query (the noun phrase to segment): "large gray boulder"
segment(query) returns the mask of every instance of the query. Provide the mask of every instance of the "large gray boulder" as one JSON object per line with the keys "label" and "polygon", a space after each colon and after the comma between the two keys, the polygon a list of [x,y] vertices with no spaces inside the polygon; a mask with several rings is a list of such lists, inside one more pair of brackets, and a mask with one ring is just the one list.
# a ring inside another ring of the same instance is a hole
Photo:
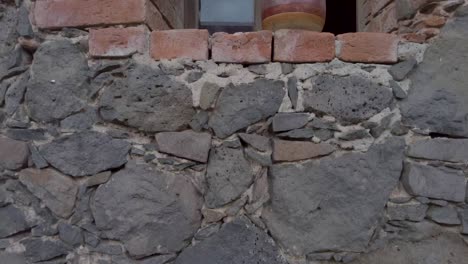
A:
{"label": "large gray boulder", "polygon": [[34,169],[25,169],[19,173],[19,179],[28,189],[33,195],[42,200],[43,203],[54,213],[58,216],[65,218],[68,218],[72,213],[75,204],[76,196],[78,189],[77,184],[70,178],[52,169],[46,169],[42,170]]}
{"label": "large gray boulder", "polygon": [[288,164],[274,165],[269,170],[271,203],[264,209],[262,217],[265,221],[273,237],[292,255],[301,255],[329,251],[337,251],[360,252],[365,250],[378,223],[383,214],[385,205],[401,174],[403,163],[404,140],[392,137],[382,144],[371,147],[367,153],[348,153],[336,158],[328,157],[299,164]]}
{"label": "large gray boulder", "polygon": [[195,113],[193,105],[192,93],[188,87],[172,79],[170,75],[167,75],[158,69],[154,69],[149,66],[137,64],[132,64],[128,69],[126,78],[116,78],[111,81],[111,85],[106,87],[99,103],[99,110],[104,120],[136,128],[140,130],[150,132],[173,131],[181,130],[187,127]]}
{"label": "large gray boulder", "polygon": [[416,158],[424,159],[445,161],[452,162],[468,162],[468,139],[451,139],[437,138],[435,139],[428,139],[417,141],[410,145],[408,151],[408,156]]}
{"label": "large gray boulder", "polygon": [[43,122],[50,122],[63,119],[82,110],[86,105],[86,100],[90,97],[89,70],[85,54],[80,51],[79,47],[66,40],[46,42],[39,47],[35,54],[33,63],[31,69],[32,74],[28,84],[25,101],[30,117],[36,121]]}
{"label": "large gray boulder", "polygon": [[393,97],[391,88],[379,84],[367,79],[357,76],[348,76],[342,77],[329,74],[325,74],[318,77],[313,84],[313,90],[304,90],[304,106],[307,111],[317,111],[331,115],[335,117],[339,120],[345,123],[357,123],[366,120],[371,117],[380,112],[391,104]]}
{"label": "large gray boulder", "polygon": [[40,152],[45,159],[54,167],[64,173],[74,177],[79,176],[93,175],[105,170],[119,167],[123,165],[127,162],[127,155],[130,149],[130,144],[125,141],[113,138],[105,134],[92,131],[86,131],[62,137],[40,147]]}
{"label": "large gray boulder", "polygon": [[410,77],[413,85],[406,100],[402,102],[402,108],[403,121],[410,126],[431,132],[455,136],[468,137],[468,89],[465,87],[468,82],[468,74],[465,73],[468,66],[468,22],[468,6],[460,8],[456,13],[454,21],[447,24],[442,31],[440,38],[436,39],[427,50],[423,61]]}
{"label": "large gray boulder", "polygon": [[140,258],[156,254],[164,254],[175,253],[181,250],[189,244],[194,234],[200,226],[201,220],[200,210],[202,205],[202,199],[190,180],[189,175],[174,174],[156,169],[147,165],[127,164],[126,168],[113,175],[110,181],[98,188],[92,201],[92,209],[97,227],[105,237],[122,241],[130,255],[136,258]]}
{"label": "large gray boulder", "polygon": [[245,157],[242,150],[225,147],[220,147],[211,150],[207,169],[206,178],[207,189],[205,196],[205,202],[208,208],[214,208],[220,207],[237,199],[242,193],[246,191],[251,184],[253,179],[253,171],[249,163]]}
{"label": "large gray boulder", "polygon": [[221,138],[225,138],[242,129],[250,125],[276,114],[280,107],[285,93],[283,89],[284,83],[280,81],[276,81],[261,79],[249,84],[243,84],[236,86],[231,84],[223,89],[219,97],[212,116],[209,121],[209,125],[214,131],[216,135]]}
{"label": "large gray boulder", "polygon": [[175,261],[175,264],[219,264],[217,263],[230,264],[252,263],[259,264],[284,264],[288,263],[282,257],[274,242],[267,234],[245,219],[237,219],[230,223],[224,225],[217,233],[197,244],[184,250]]}

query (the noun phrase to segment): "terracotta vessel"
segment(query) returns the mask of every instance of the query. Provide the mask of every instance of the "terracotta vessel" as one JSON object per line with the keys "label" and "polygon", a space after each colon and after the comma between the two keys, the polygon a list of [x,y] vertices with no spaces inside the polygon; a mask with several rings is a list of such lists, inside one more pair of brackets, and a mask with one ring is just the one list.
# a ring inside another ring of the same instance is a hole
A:
{"label": "terracotta vessel", "polygon": [[301,29],[321,32],[325,24],[326,12],[326,0],[262,0],[262,25],[264,30],[295,29]]}

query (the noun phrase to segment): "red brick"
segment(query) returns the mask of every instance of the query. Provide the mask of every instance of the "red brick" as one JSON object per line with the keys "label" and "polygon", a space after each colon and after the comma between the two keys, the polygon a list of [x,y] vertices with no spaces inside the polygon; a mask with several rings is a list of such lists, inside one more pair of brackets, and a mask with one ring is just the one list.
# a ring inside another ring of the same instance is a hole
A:
{"label": "red brick", "polygon": [[237,33],[233,34],[221,33],[215,33],[212,37],[211,41],[212,47],[212,58],[215,62],[236,63],[249,64],[270,62],[272,53],[272,31],[257,31],[259,32]]}
{"label": "red brick", "polygon": [[187,29],[181,29],[179,30],[155,31],[151,35],[151,56],[157,60],[165,59],[186,58],[194,60],[208,60],[208,55],[209,51],[208,42],[209,34],[207,30]]}
{"label": "red brick", "polygon": [[302,30],[279,30],[274,33],[274,61],[298,63],[319,62],[329,62],[335,58],[335,36],[330,33],[320,33]]}
{"label": "red brick", "polygon": [[109,28],[93,30],[90,30],[89,41],[89,52],[92,57],[124,57],[129,56],[137,52],[143,53],[145,50],[147,39],[146,29],[143,27],[131,27],[127,28]]}
{"label": "red brick", "polygon": [[358,32],[360,33],[350,33],[338,35],[338,39],[341,43],[340,53],[338,54],[338,58],[344,61],[350,62],[373,63],[386,63],[388,64],[397,62],[397,52],[399,39],[397,35],[381,33]]}
{"label": "red brick", "polygon": [[34,19],[37,26],[42,29],[57,29],[65,27],[84,27],[100,25],[131,24],[148,23],[151,28],[159,27],[162,25],[157,25],[155,20],[151,19],[152,23],[150,23],[150,19],[157,15],[153,12],[157,12],[152,3],[147,0],[41,0],[35,1],[34,12]]}

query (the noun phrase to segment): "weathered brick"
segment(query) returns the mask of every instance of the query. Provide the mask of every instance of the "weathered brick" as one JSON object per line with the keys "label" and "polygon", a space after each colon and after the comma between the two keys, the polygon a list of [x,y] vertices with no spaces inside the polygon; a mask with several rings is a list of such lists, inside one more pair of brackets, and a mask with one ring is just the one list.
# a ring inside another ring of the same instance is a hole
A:
{"label": "weathered brick", "polygon": [[212,58],[215,62],[236,63],[250,64],[257,63],[265,63],[271,61],[272,49],[272,31],[259,31],[257,32],[237,33],[233,34],[221,33],[215,33],[212,37],[211,41],[212,47]]}
{"label": "weathered brick", "polygon": [[157,60],[165,59],[186,58],[194,60],[207,60],[209,51],[208,42],[209,34],[207,30],[185,29],[178,30],[154,31],[151,35],[151,56]]}
{"label": "weathered brick", "polygon": [[93,30],[90,30],[89,41],[89,52],[92,57],[124,57],[129,56],[137,52],[143,53],[145,50],[147,39],[146,29],[143,27],[115,28],[109,28]]}
{"label": "weathered brick", "polygon": [[298,63],[317,62],[327,62],[333,60],[335,57],[335,36],[330,33],[320,33],[302,30],[280,30],[275,32],[274,37],[274,61]]}
{"label": "weathered brick", "polygon": [[101,25],[130,24],[146,23],[153,29],[161,27],[157,20],[151,18],[157,17],[157,10],[149,0],[42,0],[40,1],[35,1],[34,12],[34,19],[37,26],[42,29],[57,29],[65,27],[83,27]]}
{"label": "weathered brick", "polygon": [[380,33],[358,32],[360,33],[350,33],[338,35],[337,39],[341,42],[341,46],[338,58],[344,61],[350,62],[373,63],[396,63],[398,58],[397,57],[398,42],[399,42],[398,36],[392,34]]}

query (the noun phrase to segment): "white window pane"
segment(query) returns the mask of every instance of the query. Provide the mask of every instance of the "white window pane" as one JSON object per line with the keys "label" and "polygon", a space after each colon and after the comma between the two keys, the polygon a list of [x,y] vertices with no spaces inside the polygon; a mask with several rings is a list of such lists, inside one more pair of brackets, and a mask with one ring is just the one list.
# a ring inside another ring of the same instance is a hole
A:
{"label": "white window pane", "polygon": [[223,24],[227,23],[242,24],[253,24],[254,20],[254,0],[201,0],[200,21],[201,24],[208,24],[217,23]]}

